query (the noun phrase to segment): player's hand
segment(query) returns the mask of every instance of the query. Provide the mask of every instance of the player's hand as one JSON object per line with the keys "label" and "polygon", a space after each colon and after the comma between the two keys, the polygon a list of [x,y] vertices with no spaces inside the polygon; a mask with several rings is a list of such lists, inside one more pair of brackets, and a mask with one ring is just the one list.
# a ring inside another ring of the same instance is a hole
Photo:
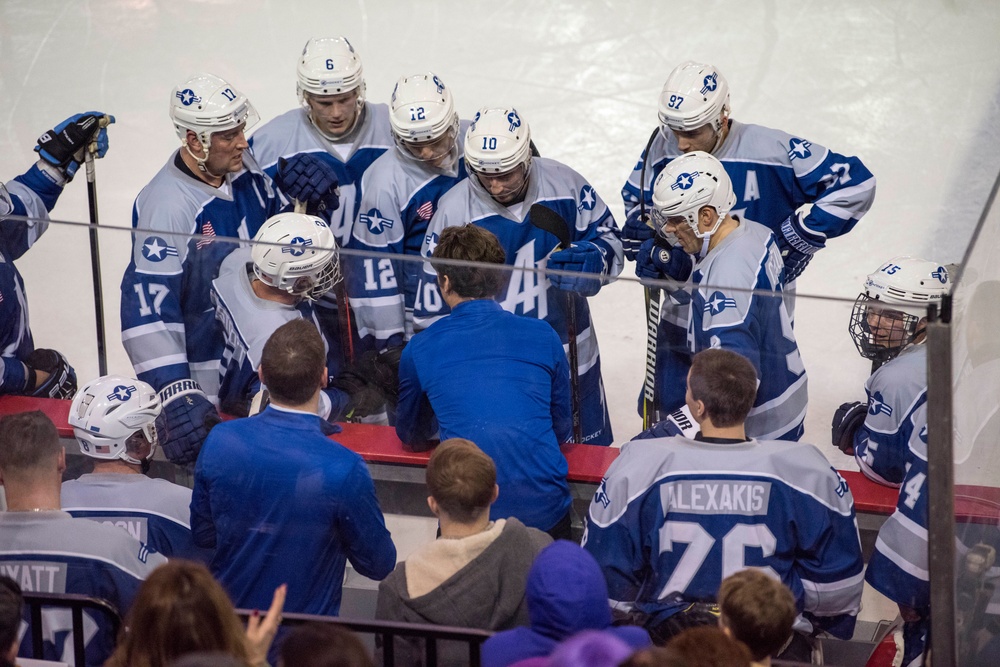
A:
{"label": "player's hand", "polygon": [[348,369],[341,372],[331,383],[333,387],[345,393],[349,398],[343,417],[348,420],[356,418],[366,417],[382,410],[385,400],[381,392],[355,369]]}
{"label": "player's hand", "polygon": [[[550,283],[557,289],[575,292],[588,297],[597,294],[603,283],[603,275],[606,270],[606,265],[604,255],[598,245],[591,242],[575,242],[567,249],[555,252],[548,258],[547,269],[563,271],[570,271],[582,274],[592,274],[587,277],[582,276],[549,274]],[[597,273],[597,277],[592,276]]]}
{"label": "player's hand", "polygon": [[35,149],[43,160],[59,170],[67,182],[73,178],[85,156],[85,152],[91,144],[96,158],[103,158],[109,147],[106,125],[116,122],[114,117],[97,111],[89,111],[79,114],[75,114],[39,137]]}
{"label": "player's hand", "polygon": [[806,231],[801,224],[797,214],[794,213],[782,223],[781,234],[777,236],[777,243],[783,259],[785,268],[784,283],[788,284],[795,280],[802,273],[814,254],[825,246],[825,241]]}
{"label": "player's hand", "polygon": [[660,237],[645,240],[641,245],[636,262],[636,276],[641,279],[660,279],[669,278],[679,282],[684,282],[690,277],[693,267],[693,260],[683,249],[680,245],[671,246]]}
{"label": "player's hand", "polygon": [[77,380],[75,372],[63,355],[55,350],[47,349],[35,349],[23,362],[28,369],[29,377],[34,377],[34,382],[29,381],[25,389],[25,395],[44,398],[71,399],[77,391]]}
{"label": "player's hand", "polygon": [[340,203],[339,180],[333,167],[323,159],[311,153],[296,155],[290,159],[279,158],[276,182],[285,195],[305,203],[307,214],[318,215],[332,212],[338,208]]}
{"label": "player's hand", "polygon": [[648,214],[644,219],[641,215],[641,208],[637,206],[627,217],[622,230],[622,244],[626,258],[632,261],[636,261],[642,243],[654,237],[656,233],[654,228],[648,224]]}
{"label": "player's hand", "polygon": [[215,407],[208,399],[197,383],[189,379],[182,379],[169,384],[159,392],[166,418],[167,436],[162,445],[164,453],[172,463],[183,465],[195,462],[209,432],[221,420]]}
{"label": "player's hand", "polygon": [[287,592],[287,584],[283,584],[275,590],[270,608],[262,619],[258,610],[254,610],[248,621],[246,633],[247,662],[253,667],[268,667],[267,654],[282,621],[282,612]]}
{"label": "player's hand", "polygon": [[854,456],[854,434],[864,421],[867,413],[867,404],[859,402],[842,403],[833,416],[831,427],[832,431],[832,444],[836,446],[845,454]]}

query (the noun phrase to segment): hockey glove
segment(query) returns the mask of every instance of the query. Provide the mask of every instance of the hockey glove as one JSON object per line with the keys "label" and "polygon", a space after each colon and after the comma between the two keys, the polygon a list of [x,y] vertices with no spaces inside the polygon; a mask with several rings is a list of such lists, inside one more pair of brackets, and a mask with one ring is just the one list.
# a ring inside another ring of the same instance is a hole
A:
{"label": "hockey glove", "polygon": [[113,117],[94,110],[80,114],[75,114],[39,137],[35,150],[45,162],[58,169],[66,182],[71,181],[85,157],[84,153],[89,143],[96,142],[95,157],[100,158],[105,155],[109,147],[107,128],[101,126],[102,119],[107,118],[107,124],[116,122]]}
{"label": "hockey glove", "polygon": [[356,370],[349,369],[341,372],[331,383],[333,387],[347,394],[349,399],[344,416],[348,420],[356,418],[366,417],[381,411],[385,401],[380,391]]}
{"label": "hockey glove", "polygon": [[221,421],[218,412],[195,381],[188,379],[182,379],[169,384],[159,392],[167,422],[167,437],[162,444],[164,454],[173,463],[183,465],[195,462],[202,446],[210,430]]}
{"label": "hockey glove", "polygon": [[680,245],[670,246],[662,238],[651,238],[642,243],[636,262],[636,276],[641,279],[663,279],[668,277],[679,282],[684,282],[690,277],[693,266],[693,260],[683,249]]}
{"label": "hockey glove", "polygon": [[[591,242],[578,242],[571,244],[570,248],[553,253],[548,259],[547,268],[553,270],[577,272],[581,274],[602,274],[607,270],[604,256],[599,246]],[[561,290],[576,292],[587,297],[596,295],[602,286],[603,280],[603,275],[595,276],[560,275],[550,274],[549,279],[554,287]]]}
{"label": "hockey glove", "polygon": [[784,283],[788,284],[797,279],[817,251],[825,246],[825,241],[817,236],[806,231],[801,224],[797,215],[794,213],[782,223],[781,234],[777,236],[778,247],[782,256],[785,270]]}
{"label": "hockey glove", "polygon": [[279,158],[276,182],[285,195],[305,203],[307,214],[319,215],[337,210],[340,202],[339,180],[332,166],[321,158],[313,154],[305,153],[289,159]]}
{"label": "hockey glove", "polygon": [[842,403],[834,414],[831,425],[832,431],[832,443],[836,446],[845,454],[854,456],[854,436],[856,431],[864,422],[868,407],[866,403],[856,402]]}
{"label": "hockey glove", "polygon": [[656,230],[647,223],[649,217],[641,218],[641,208],[637,206],[627,217],[621,233],[622,244],[626,258],[631,261],[636,261],[642,243],[655,237]]}
{"label": "hockey glove", "polygon": [[[72,399],[77,389],[77,380],[75,372],[61,353],[50,349],[35,349],[27,358],[24,363],[28,370],[28,381],[25,390],[25,395],[34,397],[64,399]],[[47,377],[39,381],[38,372],[48,373]]]}

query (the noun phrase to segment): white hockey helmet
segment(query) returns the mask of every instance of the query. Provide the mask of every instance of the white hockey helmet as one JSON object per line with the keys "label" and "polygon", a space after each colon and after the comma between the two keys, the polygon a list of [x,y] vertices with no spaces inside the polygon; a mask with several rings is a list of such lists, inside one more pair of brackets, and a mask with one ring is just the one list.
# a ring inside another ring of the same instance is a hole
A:
{"label": "white hockey helmet", "polygon": [[[719,160],[704,151],[694,151],[680,156],[666,165],[654,182],[652,199],[653,203],[652,217],[655,224],[667,235],[665,228],[669,218],[683,217],[697,238],[703,239],[712,235],[736,203],[736,199],[730,178]],[[715,226],[709,231],[703,232],[699,230],[699,213],[703,206],[713,207],[718,216]]]}
{"label": "white hockey helmet", "polygon": [[266,221],[254,237],[254,243],[251,254],[255,276],[266,284],[310,300],[316,300],[327,292],[342,279],[338,252],[334,235],[322,218],[301,213],[286,212],[273,216]]}
{"label": "white hockey helmet", "polygon": [[181,142],[186,145],[188,129],[196,133],[204,149],[207,157],[212,133],[232,130],[243,124],[243,131],[248,132],[259,120],[259,115],[245,95],[221,78],[211,74],[196,74],[174,88],[171,94],[169,113]]}
{"label": "white hockey helmet", "polygon": [[413,157],[403,144],[417,144],[433,141],[452,131],[456,147],[457,145],[459,122],[458,114],[455,112],[452,94],[439,77],[432,72],[402,77],[397,81],[390,100],[390,122],[397,147],[408,157]]}
{"label": "white hockey helmet", "polygon": [[[71,404],[68,419],[83,454],[94,458],[111,460],[120,459],[132,464],[141,465],[143,460],[135,458],[129,451],[130,440],[141,435],[151,445],[145,460],[150,460],[160,439],[165,438],[165,417],[158,394],[149,384],[135,379],[116,375],[107,375],[87,383],[77,392]],[[133,451],[137,448],[133,440]]]}
{"label": "white hockey helmet", "polygon": [[951,279],[948,269],[944,265],[924,259],[904,256],[889,260],[866,278],[862,291],[856,300],[852,312],[849,330],[861,356],[884,363],[895,356],[919,334],[919,322],[927,316],[927,306],[940,304],[944,295],[950,291]]}
{"label": "white hockey helmet", "polygon": [[711,123],[713,130],[718,133],[722,130],[723,115],[728,117],[730,113],[730,95],[728,83],[723,75],[714,66],[688,61],[675,68],[667,78],[659,98],[658,114],[662,129],[666,135],[669,130],[684,131],[692,131]]}
{"label": "white hockey helmet", "polygon": [[484,108],[478,111],[465,136],[464,152],[468,170],[489,175],[507,173],[521,165],[525,166],[526,176],[530,166],[531,157],[530,144],[530,130],[527,122],[522,119],[516,109],[512,108]]}
{"label": "white hockey helmet", "polygon": [[312,38],[305,44],[297,65],[297,92],[300,102],[309,111],[306,94],[321,96],[337,95],[358,90],[356,104],[357,110],[354,123],[344,134],[350,134],[356,127],[366,100],[366,88],[361,59],[346,37],[339,36],[330,38]]}

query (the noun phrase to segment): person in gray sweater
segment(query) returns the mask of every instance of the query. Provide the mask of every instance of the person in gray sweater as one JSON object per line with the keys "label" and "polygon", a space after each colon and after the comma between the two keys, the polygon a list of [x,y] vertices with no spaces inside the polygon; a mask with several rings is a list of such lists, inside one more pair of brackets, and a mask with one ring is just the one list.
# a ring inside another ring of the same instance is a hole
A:
{"label": "person in gray sweater", "polygon": [[[456,438],[443,441],[430,456],[426,473],[429,507],[440,522],[440,538],[421,546],[380,583],[376,609],[376,619],[497,630],[505,630],[530,623],[524,593],[528,572],[537,554],[552,541],[546,533],[524,525],[514,517],[490,521],[488,511],[500,492],[496,482],[496,469],[493,460],[469,440]],[[396,664],[423,665],[424,649],[421,641],[396,638]],[[465,643],[439,642],[439,665],[467,664],[468,648]]]}

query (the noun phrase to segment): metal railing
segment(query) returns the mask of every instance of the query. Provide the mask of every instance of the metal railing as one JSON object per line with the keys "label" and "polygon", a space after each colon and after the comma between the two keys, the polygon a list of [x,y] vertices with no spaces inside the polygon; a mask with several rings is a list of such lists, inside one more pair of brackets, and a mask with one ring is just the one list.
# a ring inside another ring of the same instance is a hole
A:
{"label": "metal railing", "polygon": [[99,611],[110,624],[106,629],[116,638],[122,623],[121,615],[113,605],[103,599],[77,594],[43,594],[24,591],[23,598],[29,612],[31,637],[32,657],[36,659],[44,659],[43,647],[44,641],[44,632],[42,618],[42,608],[68,608],[71,614],[74,663],[77,667],[86,666],[86,647],[83,616],[84,609]]}

